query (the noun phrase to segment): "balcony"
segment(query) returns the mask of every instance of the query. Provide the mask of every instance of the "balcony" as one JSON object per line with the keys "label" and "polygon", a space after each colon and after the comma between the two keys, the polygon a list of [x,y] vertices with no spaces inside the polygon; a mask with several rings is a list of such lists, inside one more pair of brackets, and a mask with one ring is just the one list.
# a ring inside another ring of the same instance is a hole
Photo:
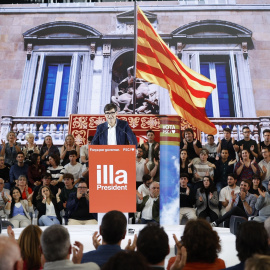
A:
{"label": "balcony", "polygon": [[[54,144],[60,146],[64,144],[64,139],[68,132],[68,117],[59,117],[55,118],[51,117],[22,117],[2,116],[1,127],[1,132],[0,136],[2,140],[6,140],[6,136],[9,131],[14,131],[17,135],[18,142],[20,142],[23,146],[26,143],[25,136],[28,133],[33,133],[35,137],[35,141],[37,145],[42,145],[44,140],[45,136],[49,135],[52,137]],[[266,129],[270,129],[270,117],[246,118],[235,118],[232,117],[228,118],[210,118],[211,121],[216,125],[218,133],[215,136],[216,143],[218,137],[223,138],[223,128],[228,127],[232,128],[232,135],[235,139],[240,140],[243,138],[242,129],[245,126],[249,126],[252,132],[252,138],[258,142],[259,142],[262,137],[262,132]],[[201,133],[201,141],[204,145],[207,141],[207,134]]]}

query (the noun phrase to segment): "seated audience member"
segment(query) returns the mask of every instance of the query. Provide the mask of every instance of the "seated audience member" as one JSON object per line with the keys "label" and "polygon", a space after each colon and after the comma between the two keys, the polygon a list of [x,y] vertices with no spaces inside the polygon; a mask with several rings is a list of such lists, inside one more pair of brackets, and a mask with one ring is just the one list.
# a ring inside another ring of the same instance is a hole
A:
{"label": "seated audience member", "polygon": [[203,179],[203,187],[197,189],[196,197],[197,215],[200,218],[207,219],[205,218],[210,217],[211,222],[212,222],[217,219],[219,215],[218,202],[218,195],[214,184],[210,177],[206,176]]}
{"label": "seated audience member", "polygon": [[8,201],[8,195],[10,194],[10,190],[9,189],[5,189],[4,186],[4,181],[1,177],[0,179],[0,218],[2,217],[3,219],[6,215],[5,214],[5,206]]}
{"label": "seated audience member", "polygon": [[219,201],[221,202],[222,206],[221,212],[220,210],[221,215],[223,215],[230,210],[231,206],[232,197],[240,192],[240,187],[236,185],[237,181],[237,179],[235,175],[231,173],[232,174],[228,174],[227,181],[227,183],[228,185],[222,189],[221,190],[219,196]]}
{"label": "seated audience member", "polygon": [[193,187],[195,192],[198,188],[199,188],[203,186],[203,183],[202,183],[204,175],[205,176],[209,176],[213,181],[214,177],[214,171],[215,165],[206,160],[208,159],[208,150],[204,149],[201,149],[200,152],[200,157],[197,161],[193,160],[194,172],[193,170],[194,176],[194,182],[195,182]]}
{"label": "seated audience member", "polygon": [[270,150],[270,131],[269,129],[266,129],[263,131],[263,135],[264,141],[260,142],[258,145],[259,151],[263,151],[261,150],[265,147],[268,148],[269,152]]}
{"label": "seated audience member", "polygon": [[245,262],[248,258],[252,257],[255,254],[267,254],[268,250],[268,237],[267,233],[262,224],[254,221],[248,221],[250,222],[245,222],[241,224],[236,235],[236,247],[237,255],[240,261],[240,263],[234,266],[226,268],[226,270],[244,270]]}
{"label": "seated audience member", "polygon": [[12,165],[10,169],[10,184],[13,185],[15,184],[15,180],[19,180],[18,179],[20,175],[24,175],[27,176],[28,169],[28,165],[24,163],[24,156],[23,152],[18,152],[17,154],[16,161],[17,159],[17,164]]}
{"label": "seated audience member", "polygon": [[42,186],[46,186],[49,187],[52,192],[53,195],[55,196],[57,194],[58,190],[56,186],[51,185],[51,174],[49,173],[45,173],[42,177],[40,184],[35,186],[33,197],[33,205],[36,206],[36,198],[38,195],[39,190]]}
{"label": "seated audience member", "polygon": [[189,128],[186,128],[184,132],[184,137],[185,137],[182,142],[181,140],[180,147],[180,149],[186,149],[188,153],[188,156],[190,159],[191,160],[197,157],[199,157],[202,147],[201,143],[198,139],[194,139],[194,133],[193,129]]}
{"label": "seated audience member", "polygon": [[78,184],[77,190],[76,194],[75,192],[70,194],[67,202],[66,206],[68,213],[68,225],[82,225],[97,224],[97,222],[93,214],[89,213],[89,192],[87,184],[85,181],[80,181]]}
{"label": "seated audience member", "polygon": [[[42,261],[41,260],[40,239],[42,232],[42,231],[39,226],[35,225],[28,225],[20,234],[18,241],[19,246],[21,251],[21,255],[23,260],[23,270],[38,270],[43,269]],[[11,227],[12,226],[8,226],[7,232],[8,232],[9,237],[14,239],[15,241],[15,236],[14,232]]]}
{"label": "seated audience member", "polygon": [[80,182],[80,179],[78,179],[82,177],[82,171],[83,165],[79,163],[76,161],[77,155],[76,151],[75,150],[71,150],[69,154],[69,158],[70,162],[64,166],[63,172],[65,173],[69,173],[73,174],[75,182],[75,186],[79,180]]}
{"label": "seated audience member", "polygon": [[263,222],[269,217],[270,217],[270,181],[269,179],[267,192],[262,190],[259,187],[258,190],[260,195],[257,199],[255,206],[255,209],[259,211],[258,216],[257,216],[253,219],[254,221]]}
{"label": "seated audience member", "polygon": [[245,265],[245,270],[269,270],[270,268],[270,256],[266,255],[260,255],[256,254],[246,260]]}
{"label": "seated audience member", "polygon": [[258,158],[258,146],[256,141],[250,138],[251,132],[250,128],[248,126],[244,126],[242,129],[243,134],[244,138],[241,140],[237,142],[236,150],[238,147],[237,153],[240,149],[240,151],[244,150],[248,150],[250,153],[250,159],[253,160],[254,158]]}
{"label": "seated audience member", "polygon": [[184,173],[189,175],[189,179],[192,179],[193,175],[193,164],[189,162],[189,159],[188,154],[186,149],[181,149],[180,152],[180,175]]}
{"label": "seated audience member", "polygon": [[228,174],[233,173],[234,168],[233,164],[237,161],[235,160],[230,160],[229,162],[228,156],[229,158],[229,153],[227,149],[222,149],[221,152],[221,158],[217,159],[215,163],[216,168],[214,172],[216,186],[218,193],[219,193],[222,188],[224,188],[227,184],[227,178]]}
{"label": "seated audience member", "polygon": [[261,153],[263,158],[258,164],[262,171],[262,184],[266,189],[268,185],[268,181],[270,180],[270,151],[268,147],[264,147],[261,149]]}
{"label": "seated audience member", "polygon": [[159,223],[159,194],[160,192],[159,187],[159,183],[154,181],[153,181],[150,186],[150,194],[146,196],[145,195],[142,199],[138,198],[137,207],[137,211],[142,213],[141,214],[141,222],[142,224],[146,224],[150,222]]}
{"label": "seated audience member", "polygon": [[70,134],[66,136],[64,145],[61,147],[60,154],[60,158],[62,161],[62,166],[64,166],[69,163],[69,156],[71,151],[76,151],[76,160],[79,161],[80,153],[80,147],[77,145],[76,144],[73,135]]}
{"label": "seated audience member", "polygon": [[88,163],[88,146],[91,145],[91,141],[93,140],[93,136],[88,136],[88,139],[87,144],[80,147],[80,155],[81,163],[83,164]]}
{"label": "seated audience member", "polygon": [[218,142],[217,151],[218,154],[222,152],[220,151],[223,149],[228,149],[229,155],[228,160],[235,160],[236,158],[236,151],[237,153],[239,149],[237,145],[237,141],[232,137],[231,136],[231,129],[229,128],[224,128],[223,131],[224,138],[222,139],[218,138]]}
{"label": "seated audience member", "polygon": [[214,140],[214,136],[210,134],[207,137],[207,143],[202,147],[208,150],[209,152],[208,161],[214,164],[215,162],[215,161],[217,154],[217,145]]}
{"label": "seated audience member", "polygon": [[57,155],[50,155],[49,158],[49,162],[50,166],[47,169],[47,173],[50,173],[52,177],[52,179],[51,184],[58,187],[59,188],[63,188],[64,184],[63,186],[62,179],[63,181],[64,168],[61,164],[60,166],[60,157]]}
{"label": "seated audience member", "polygon": [[194,206],[196,202],[196,199],[195,194],[192,189],[188,187],[189,175],[185,173],[181,174],[180,175],[180,225],[183,217],[184,217],[188,219],[197,219],[196,212]]}
{"label": "seated audience member", "polygon": [[[122,212],[118,211],[111,211],[107,213],[103,217],[99,231],[99,235],[102,236],[102,242],[100,245],[100,241],[98,238],[98,232],[96,231],[93,236],[93,244],[96,250],[85,253],[84,254],[82,259],[82,263],[93,262],[97,264],[101,267],[114,255],[122,250],[121,245],[122,240],[125,238],[126,234],[127,224],[127,220],[125,216]],[[128,244],[126,248],[128,250],[134,250],[136,243],[136,234],[134,237],[134,241],[132,245]]]}
{"label": "seated audience member", "polygon": [[22,270],[23,268],[23,263],[19,246],[15,239],[6,236],[0,235],[0,269],[3,270]]}
{"label": "seated audience member", "polygon": [[28,188],[28,183],[27,179],[25,175],[20,175],[18,178],[16,186],[20,189],[22,195],[22,199],[25,200],[27,199],[32,192],[32,190],[29,186]]}
{"label": "seated audience member", "polygon": [[238,177],[238,181],[240,182],[245,179],[252,179],[252,176],[255,174],[260,174],[260,169],[257,163],[255,157],[252,161],[250,158],[250,154],[249,150],[245,149],[243,150],[241,150],[241,155],[240,160],[236,163],[234,171],[237,175]]}
{"label": "seated audience member", "polygon": [[53,145],[52,137],[49,135],[47,135],[44,139],[44,141],[40,151],[41,159],[42,164],[46,166],[47,168],[49,165],[49,156],[54,155],[58,155],[60,158],[60,155],[59,150],[57,146]]}
{"label": "seated audience member", "polygon": [[[177,240],[176,236],[174,235],[174,239],[178,248],[183,245],[186,249],[187,255],[187,261],[185,266],[182,270],[193,270],[197,269],[204,270],[217,270],[225,268],[225,264],[223,260],[218,258],[218,254],[221,250],[220,239],[216,231],[214,231],[209,223],[205,220],[201,219],[195,220],[189,220],[186,225],[184,231],[183,235],[181,238],[181,242]],[[169,261],[167,268],[167,270],[170,270],[172,264],[175,260],[176,257],[171,257]]]}
{"label": "seated audience member", "polygon": [[252,181],[251,186],[249,190],[249,193],[254,195],[258,198],[260,194],[259,191],[259,187],[261,190],[262,191],[266,191],[265,187],[263,186],[262,185],[260,176],[256,174],[254,174],[252,178]]}
{"label": "seated audience member", "polygon": [[144,142],[141,146],[142,151],[143,149],[143,157],[144,159],[148,158],[149,162],[152,163],[153,163],[154,159],[154,157],[158,155],[159,149],[159,143],[154,140],[155,138],[155,136],[154,131],[150,130],[148,130],[146,134],[147,138],[147,142]]}
{"label": "seated audience member", "polygon": [[65,210],[66,212],[66,204],[68,200],[70,194],[75,192],[76,194],[78,188],[74,187],[74,178],[72,174],[64,174],[63,177],[63,181],[65,186],[64,187],[61,191],[60,196],[59,196]]}
{"label": "seated audience member", "polygon": [[120,251],[109,259],[107,263],[102,267],[102,270],[123,270],[127,269],[132,270],[151,270],[151,269],[148,265],[146,260],[140,253],[132,251]]}
{"label": "seated audience member", "polygon": [[25,137],[26,143],[22,150],[25,156],[25,159],[26,163],[30,165],[32,161],[32,156],[35,152],[35,154],[39,154],[40,152],[38,147],[34,141],[34,135],[32,133],[28,133]]}
{"label": "seated audience member", "polygon": [[11,191],[10,194],[12,195],[8,195],[8,201],[6,205],[5,210],[6,214],[9,216],[9,220],[13,225],[16,228],[25,227],[31,224],[31,218],[29,214],[29,212],[33,212],[33,206],[31,200],[28,196],[28,200],[23,200],[22,197],[20,189],[18,187],[14,187]]}
{"label": "seated audience member", "polygon": [[137,241],[137,250],[140,254],[144,256],[147,262],[153,270],[159,267],[159,269],[164,269],[165,257],[170,253],[169,246],[169,241],[168,236],[162,227],[155,224],[149,224],[143,228],[139,233]]}
{"label": "seated audience member", "polygon": [[231,216],[233,215],[245,217],[247,219],[249,218],[248,217],[253,215],[255,210],[255,205],[257,198],[253,195],[248,192],[250,188],[250,181],[248,180],[243,180],[240,185],[240,192],[237,194],[232,194],[232,199],[229,205],[229,211],[221,217],[212,223],[212,226],[217,226],[224,221],[225,221],[225,227],[229,227],[230,221]]}
{"label": "seated audience member", "polygon": [[33,153],[31,156],[31,163],[32,163],[28,168],[28,173],[27,173],[29,184],[31,187],[32,189],[35,185],[35,182],[40,182],[43,174],[47,171],[46,170],[45,166],[41,164],[40,154]]}
{"label": "seated audience member", "polygon": [[[45,259],[44,270],[54,269],[77,270],[81,269],[88,270],[97,270],[100,268],[94,263],[80,264],[81,258],[83,251],[83,245],[79,242],[75,241],[74,247],[73,248],[70,242],[70,236],[68,230],[60,225],[52,225],[44,230],[41,236],[41,251]],[[70,256],[72,252],[73,254],[72,261],[70,261]]]}
{"label": "seated audience member", "polygon": [[142,181],[143,179],[143,184],[141,184],[138,188],[137,194],[141,200],[144,196],[146,196],[150,194],[150,188],[149,190],[150,185],[153,181],[153,179],[150,175],[146,174],[144,176],[143,174]]}
{"label": "seated audience member", "polygon": [[5,161],[4,157],[0,156],[0,178],[4,179],[5,185],[4,187],[7,189],[10,189],[11,188],[9,175],[10,169],[11,168],[5,165]]}
{"label": "seated audience member", "polygon": [[56,199],[54,196],[51,191],[49,187],[45,186],[42,186],[39,190],[39,192],[37,198],[36,207],[38,211],[38,224],[41,226],[50,226],[54,224],[62,224],[62,220],[60,214],[60,212],[63,208],[63,204],[60,200],[59,196],[61,191],[61,189],[59,189],[57,194],[56,195]]}
{"label": "seated audience member", "polygon": [[136,161],[136,186],[137,190],[140,184],[141,185],[143,181],[142,179],[145,174],[148,174],[149,171],[146,164],[146,161],[143,157],[142,159],[143,153],[143,151],[141,147],[139,147],[137,148]]}
{"label": "seated audience member", "polygon": [[21,150],[20,146],[16,141],[16,134],[12,131],[10,131],[7,135],[7,142],[6,144],[4,140],[1,140],[2,144],[2,148],[0,154],[1,156],[5,156],[5,163],[11,166],[17,163],[16,162],[17,153],[22,151]]}

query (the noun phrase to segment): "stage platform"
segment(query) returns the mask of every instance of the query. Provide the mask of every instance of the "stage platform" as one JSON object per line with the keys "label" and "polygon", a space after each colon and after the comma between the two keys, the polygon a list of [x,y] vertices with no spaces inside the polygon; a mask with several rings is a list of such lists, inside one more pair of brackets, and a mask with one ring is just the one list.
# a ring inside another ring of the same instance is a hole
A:
{"label": "stage platform", "polygon": [[[235,236],[230,233],[229,229],[225,228],[221,228],[217,227],[219,228],[214,228],[218,233],[221,239],[222,250],[219,257],[225,261],[226,267],[232,266],[240,262],[237,256],[237,252],[235,248]],[[94,249],[92,242],[92,236],[94,232],[98,230],[98,225],[88,225],[86,226],[65,226],[69,231],[71,238],[71,242],[73,245],[74,241],[80,241],[84,246],[84,252],[86,252]],[[165,230],[169,237],[170,250],[170,254],[166,257],[166,266],[170,257],[174,255],[174,245],[173,234],[176,234],[178,238],[183,235],[184,225],[178,225],[174,226],[165,226]],[[137,235],[144,225],[135,225],[129,224],[127,229],[134,229]],[[127,232],[126,238],[122,242],[121,247],[124,249],[129,239],[133,239],[134,235]],[[19,236],[23,228],[14,229],[16,240]],[[6,230],[2,230],[3,235],[7,234]],[[42,231],[47,227],[41,227]]]}

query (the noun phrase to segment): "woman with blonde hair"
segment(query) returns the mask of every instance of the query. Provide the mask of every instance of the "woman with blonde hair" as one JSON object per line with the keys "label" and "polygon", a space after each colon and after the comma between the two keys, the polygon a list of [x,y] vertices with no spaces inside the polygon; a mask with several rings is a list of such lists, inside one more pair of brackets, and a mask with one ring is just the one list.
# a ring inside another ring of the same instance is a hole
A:
{"label": "woman with blonde hair", "polygon": [[69,157],[70,151],[75,150],[77,153],[77,162],[79,161],[80,151],[80,147],[77,145],[76,144],[73,135],[70,134],[66,136],[64,145],[61,147],[60,154],[60,158],[62,161],[62,166],[64,166],[69,163]]}
{"label": "woman with blonde hair", "polygon": [[26,143],[22,150],[25,156],[25,159],[29,165],[31,162],[31,157],[33,153],[39,154],[40,152],[38,147],[34,141],[34,134],[30,133],[28,133],[25,137]]}
{"label": "woman with blonde hair", "polygon": [[17,144],[16,140],[16,136],[15,132],[11,131],[7,134],[7,143],[3,140],[1,140],[2,144],[2,149],[0,153],[1,156],[5,156],[5,163],[6,163],[11,166],[15,164],[16,162],[17,153],[21,151],[21,147]]}

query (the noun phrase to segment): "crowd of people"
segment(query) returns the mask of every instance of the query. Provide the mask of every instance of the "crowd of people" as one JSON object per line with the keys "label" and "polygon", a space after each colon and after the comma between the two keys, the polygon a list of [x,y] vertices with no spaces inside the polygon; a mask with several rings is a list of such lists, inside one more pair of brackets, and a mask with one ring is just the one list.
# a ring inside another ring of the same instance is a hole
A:
{"label": "crowd of people", "polygon": [[220,269],[235,270],[268,270],[270,263],[269,249],[270,237],[270,217],[264,224],[254,221],[242,223],[236,235],[236,250],[240,263],[234,266],[226,268],[226,264],[219,256],[221,249],[221,239],[210,223],[203,219],[194,219],[187,222],[182,236],[173,235],[175,243],[175,256],[170,258],[166,267],[165,260],[170,251],[169,237],[164,228],[154,223],[150,223],[140,230],[138,236],[134,234],[133,242],[130,238],[124,250],[121,245],[127,234],[127,219],[122,212],[114,210],[105,214],[98,231],[93,232],[92,243],[95,249],[85,253],[83,244],[75,240],[74,244],[71,244],[69,231],[65,227],[58,224],[51,225],[43,231],[36,225],[28,225],[20,234],[18,241],[16,241],[14,232],[9,225],[8,230],[8,236],[0,236],[0,270],[20,270],[24,269],[39,270],[59,269],[120,270],[166,270],[216,270]]}
{"label": "crowd of people", "polygon": [[[14,234],[10,226],[8,229],[10,239],[1,238],[15,255],[8,261],[10,255],[0,246],[0,269],[13,269],[1,265],[14,262],[18,270],[24,262],[24,269],[97,269],[131,269],[132,264],[135,269],[164,268],[164,261],[169,252],[168,237],[163,229],[159,227],[160,156],[159,145],[152,130],[146,132],[147,141],[137,146],[136,163],[137,212],[134,216],[134,222],[147,225],[127,248],[128,251],[122,251],[120,245],[126,234],[126,219],[122,213],[115,211],[107,213],[103,218],[99,233],[94,234],[92,243],[97,250],[84,254],[82,244],[75,241],[75,246],[71,247],[68,232],[61,224],[76,225],[97,224],[97,213],[89,213],[88,160],[88,146],[91,142],[103,144],[116,143],[120,140],[126,141],[126,132],[122,132],[121,138],[115,137],[112,142],[103,135],[117,123],[122,128],[128,128],[127,122],[116,120],[116,109],[110,105],[104,109],[109,127],[100,125],[98,136],[88,138],[88,144],[81,147],[77,146],[72,135],[66,136],[64,145],[60,149],[54,145],[51,136],[46,136],[41,147],[35,144],[34,135],[30,133],[25,136],[27,143],[23,147],[17,142],[15,133],[11,131],[7,136],[7,142],[2,140],[0,156],[0,218],[8,218],[14,228],[26,227],[19,239],[19,248],[12,239]],[[205,146],[195,137],[193,130],[188,128],[184,132],[184,137],[180,145],[179,161],[180,173],[180,203],[179,224],[187,222],[184,233],[180,241],[174,236],[178,252],[177,256],[169,261],[168,269],[225,269],[224,261],[217,257],[220,250],[220,239],[212,227],[219,226],[229,227],[231,216],[241,216],[246,220],[251,216],[254,221],[245,222],[242,226],[247,229],[246,236],[255,231],[259,241],[257,246],[253,240],[250,253],[244,254],[242,249],[250,244],[237,237],[236,245],[240,262],[239,269],[244,269],[244,262],[248,259],[251,265],[268,259],[260,256],[251,257],[256,253],[266,255],[268,248],[268,237],[263,227],[263,221],[267,229],[270,213],[270,130],[263,130],[264,141],[258,144],[251,137],[251,130],[247,126],[242,129],[244,138],[238,142],[233,138],[229,128],[224,128],[224,137],[215,143],[214,136],[208,134]],[[30,225],[35,212],[39,226],[50,226],[42,233],[37,225]],[[41,252],[31,250],[29,244],[33,250],[40,244]],[[127,139],[135,141],[131,132]],[[73,251],[73,262],[68,259]],[[99,235],[103,236],[101,244]],[[202,252],[203,248],[208,253]]]}
{"label": "crowd of people", "polygon": [[[220,226],[229,227],[231,216],[240,216],[246,219],[250,218],[263,223],[270,215],[270,130],[267,129],[263,131],[264,140],[258,144],[251,137],[251,129],[246,125],[242,130],[244,138],[237,142],[231,135],[231,128],[224,128],[224,137],[215,143],[213,135],[208,135],[206,144],[202,145],[200,141],[194,138],[194,133],[192,129],[188,128],[184,131],[184,137],[180,144],[180,212],[179,223],[183,224],[186,220],[200,218],[206,219],[211,222],[212,226]],[[147,134],[148,141],[137,147],[136,169],[137,183],[137,210],[141,212],[141,219],[143,223],[154,222],[158,222],[159,218],[159,193],[157,194],[157,187],[159,188],[159,144],[154,140],[155,136],[153,131],[149,130]]]}

